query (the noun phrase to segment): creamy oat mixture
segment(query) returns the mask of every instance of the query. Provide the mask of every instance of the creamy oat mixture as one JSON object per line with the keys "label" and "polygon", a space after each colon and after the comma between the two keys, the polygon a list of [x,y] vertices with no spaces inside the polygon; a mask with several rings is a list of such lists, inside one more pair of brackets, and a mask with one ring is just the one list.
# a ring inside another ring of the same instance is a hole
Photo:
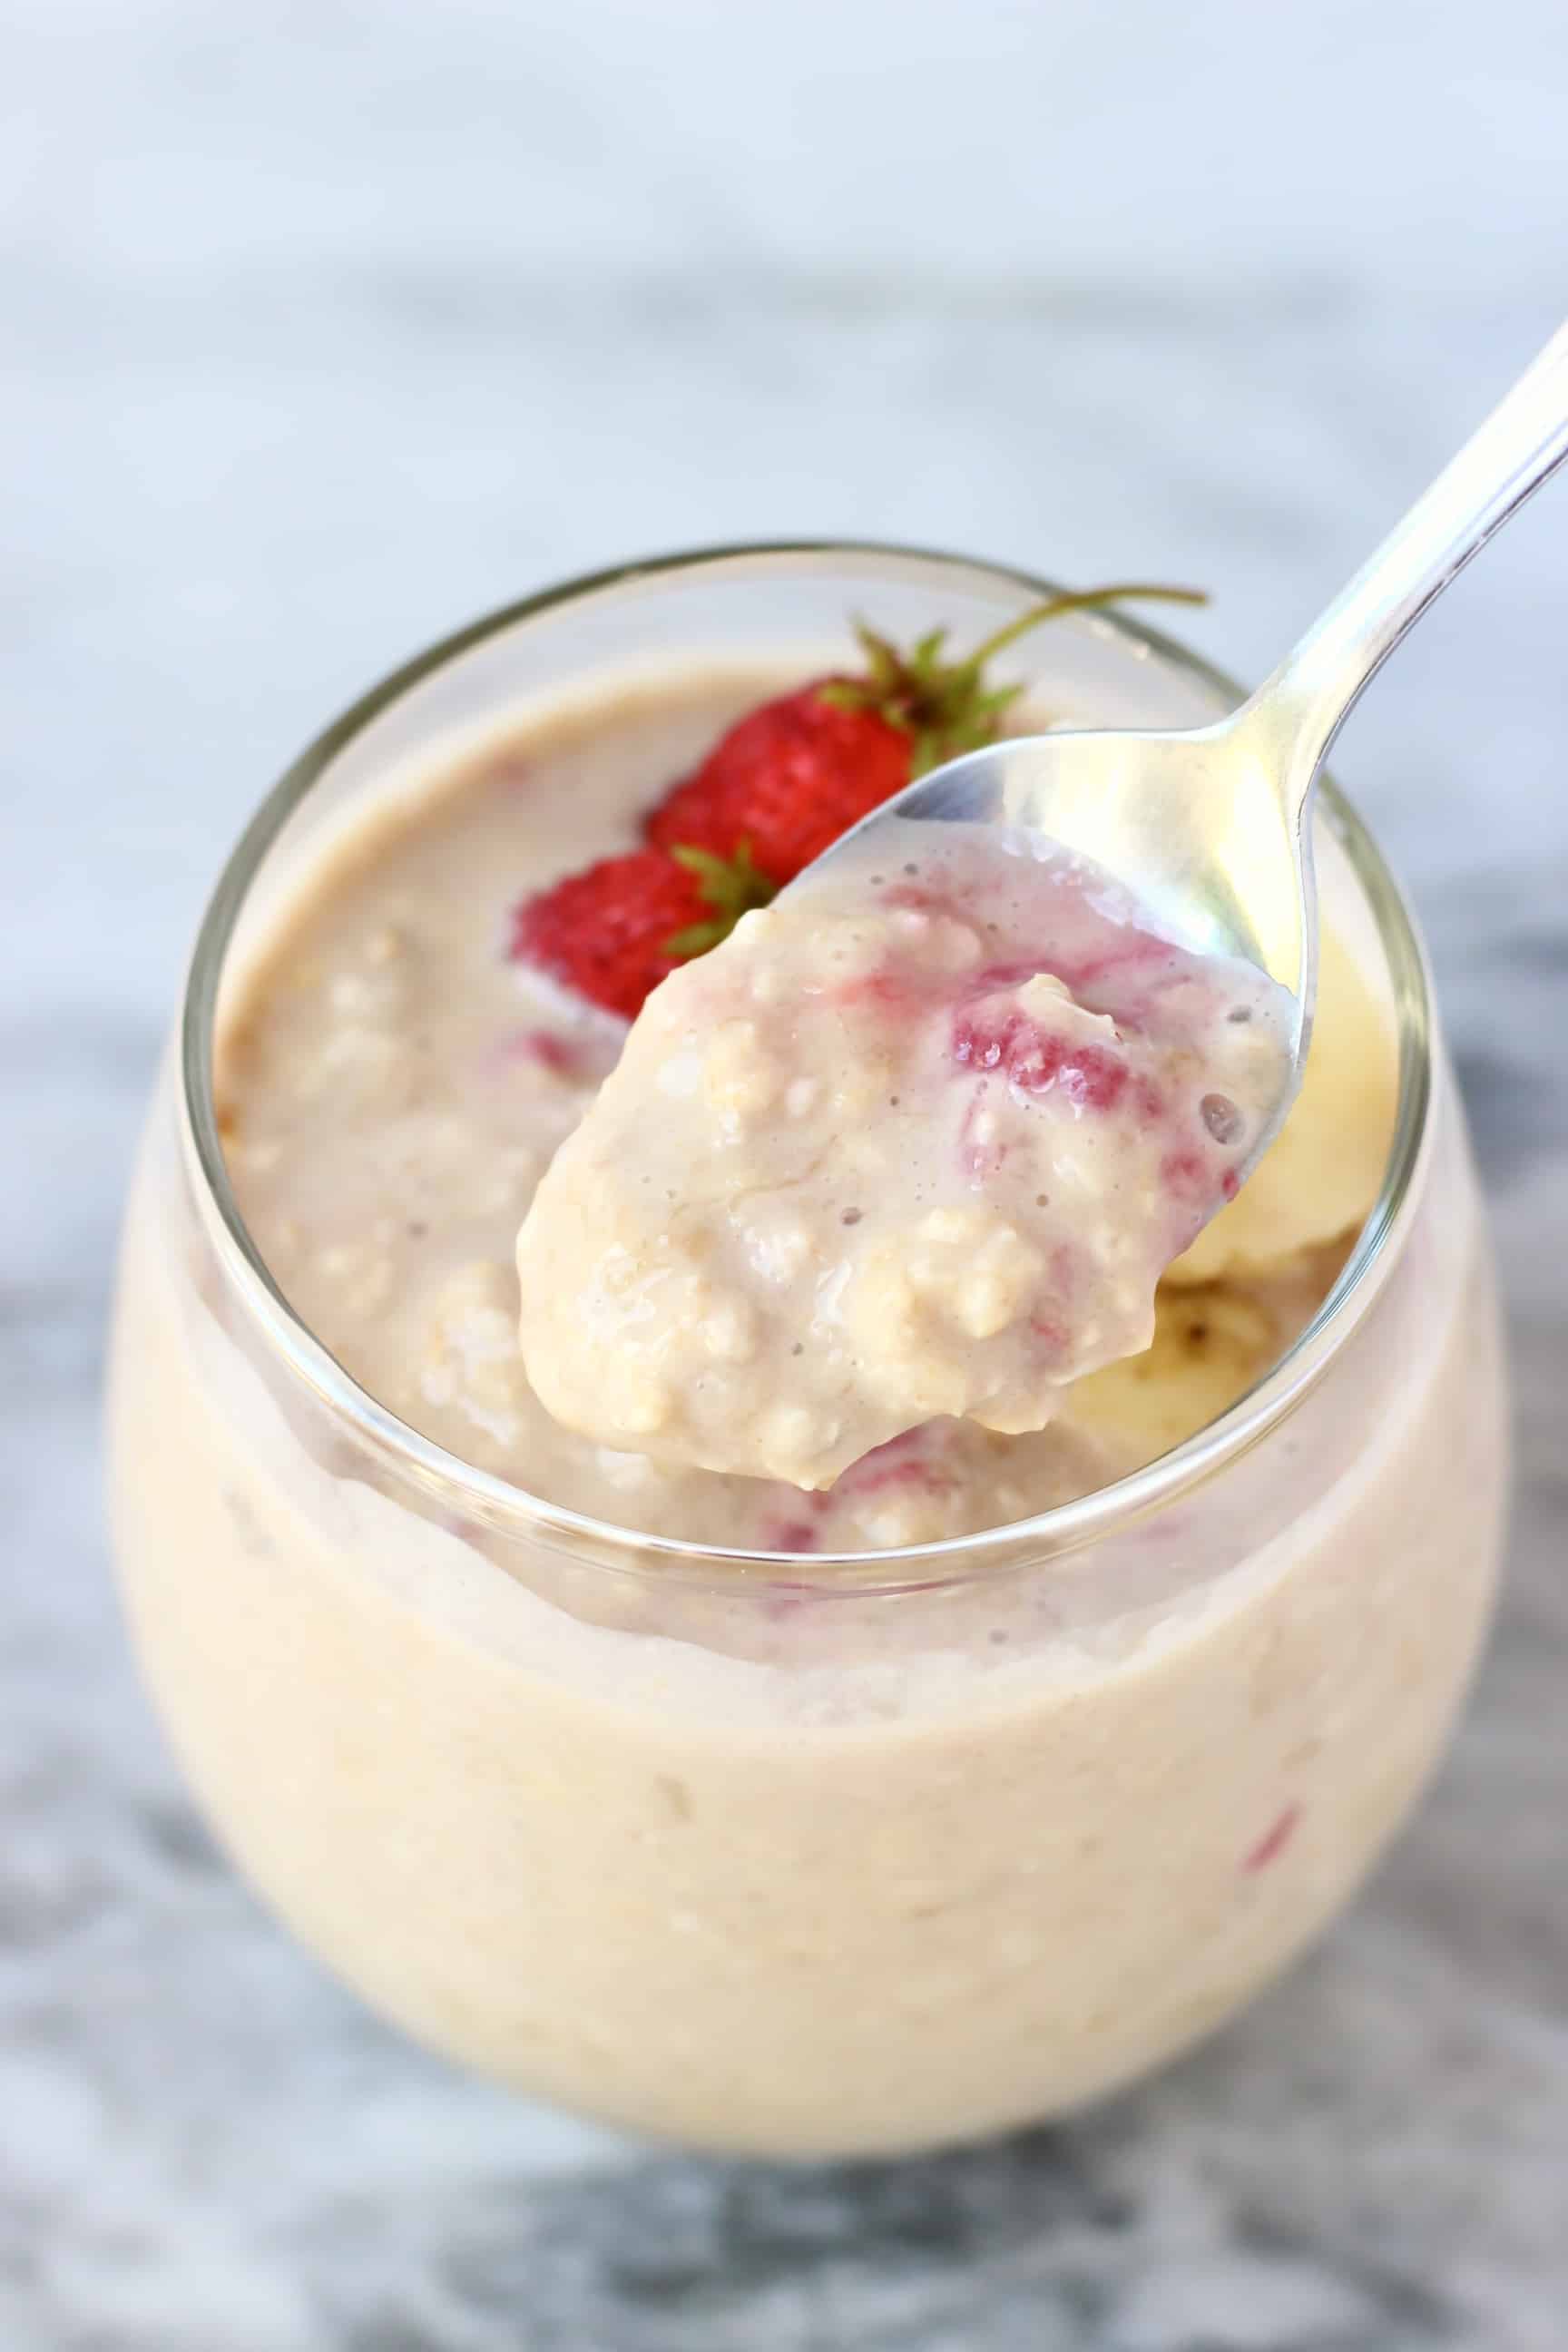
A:
{"label": "creamy oat mixture", "polygon": [[867,1454],[938,1416],[966,1417],[1007,1435],[1043,1429],[1071,1382],[1151,1343],[1157,1278],[1237,1188],[1288,1083],[1287,999],[1250,965],[1194,956],[1162,938],[1110,876],[1079,857],[985,827],[904,823],[836,857],[655,989],[593,1108],[548,1171],[519,1237],[522,1351],[534,1388],[557,1419],[616,1447],[822,1490]]}
{"label": "creamy oat mixture", "polygon": [[[792,1483],[648,1459],[635,1408],[595,1438],[562,1425],[527,1380],[517,1329],[552,1313],[564,1286],[550,1265],[520,1301],[515,1234],[553,1157],[589,1113],[626,1043],[626,1027],[505,957],[508,915],[519,898],[633,836],[638,812],[776,677],[720,673],[584,702],[520,730],[352,835],[303,891],[226,1029],[218,1081],[226,1149],[242,1210],[286,1297],[347,1370],[402,1418],[458,1454],[566,1505],[649,1531],[784,1551],[876,1549],[929,1540],[1018,1518],[1102,1483],[1188,1435],[1247,1389],[1312,1313],[1377,1185],[1391,1118],[1393,1074],[1385,1028],[1349,957],[1330,938],[1309,1082],[1283,1137],[1160,1289],[1151,1349],[1066,1387],[1050,1429],[1012,1435],[960,1413],[1020,1423],[1073,1367],[1036,1330],[1038,1361],[1015,1378],[1020,1309],[1039,1321],[1041,1218],[1082,1230],[1068,1194],[1099,1182],[1106,1155],[1127,1154],[1127,1182],[1149,1190],[1174,1150],[1202,1157],[1192,1196],[1158,1232],[1160,1260],[1189,1236],[1237,1150],[1201,1125],[1202,1095],[1184,1107],[1179,1145],[1155,1121],[1134,1136],[1073,1097],[1110,1087],[1125,1058],[1122,1102],[1155,1081],[1105,1030],[1149,980],[1092,982],[1089,933],[1107,919],[1084,900],[1071,998],[1035,974],[1005,973],[1016,940],[991,956],[980,915],[885,907],[892,937],[843,945],[869,976],[889,961],[925,973],[932,950],[963,960],[971,1028],[948,1028],[942,1131],[968,1170],[1009,1154],[1027,1196],[994,1219],[988,1188],[917,1201],[877,1169],[852,1198],[818,1203],[853,1253],[850,1310],[890,1383],[871,1418],[838,1433],[826,1491],[802,1492],[823,1470],[805,1447],[775,1451]],[[817,1079],[859,1120],[867,1086],[889,1096],[927,1084],[916,1055],[841,1003],[846,1046],[785,1075],[778,1107],[754,1127],[745,1108],[761,1064],[731,1023],[714,1029],[700,1082],[716,1123],[731,1117],[776,1173],[743,1214],[748,1243],[763,1263],[788,1263],[793,1211],[777,1178],[798,1148],[788,1088]],[[1005,1054],[1046,1011],[1069,1052],[1055,1090],[997,1083],[992,1031]],[[743,1299],[710,1298],[697,1319],[705,1367],[744,1372]],[[1102,1358],[1138,1345],[1148,1328],[1152,1259],[1134,1267],[1135,1297],[1108,1311]],[[914,1362],[900,1313],[925,1318],[941,1293],[952,1311],[942,1367]],[[1245,1122],[1260,1024],[1237,1024],[1224,1091]],[[640,1176],[655,1150],[682,1150],[673,1105],[668,1132],[637,1136],[620,1173]],[[550,1195],[556,1215],[576,1198],[587,1150],[568,1155]],[[674,1003],[702,994],[723,950],[679,976]],[[958,1368],[1003,1362],[994,1395],[977,1400]],[[1104,1293],[1116,1224],[1106,1219],[1092,1276]]]}
{"label": "creamy oat mixture", "polygon": [[[289,1368],[195,1192],[171,1070],[150,1132],[128,1221],[111,1397],[111,1473],[120,1570],[143,1664],[183,1766],[246,1874],[340,1976],[426,2042],[531,2094],[684,2142],[795,2157],[909,2151],[1073,2110],[1208,2032],[1321,1928],[1386,1842],[1440,1751],[1475,1652],[1492,1583],[1504,1464],[1495,1322],[1455,1094],[1439,1060],[1428,1139],[1394,1251],[1349,1307],[1318,1382],[1263,1441],[1155,1512],[1060,1557],[1026,1536],[1004,1558],[846,1572],[793,1559],[757,1571],[574,1543],[384,1449]],[[520,1366],[514,1235],[551,1158],[584,1118],[626,1036],[507,961],[517,899],[636,837],[637,814],[783,676],[777,665],[521,711],[506,739],[426,780],[360,772],[374,813],[329,845],[334,780],[268,862],[229,962],[216,1077],[234,1179],[252,1232],[293,1306],[365,1387],[456,1454],[624,1526],[787,1552],[888,1547],[1011,1520],[1164,1451],[1227,1407],[1310,1317],[1383,1177],[1393,1124],[1394,1062],[1384,958],[1348,863],[1321,832],[1329,934],[1306,1085],[1283,1134],[1159,1286],[1153,1344],[1071,1384],[1047,1431],[1010,1437],[946,1416],[873,1451],[824,1492],[650,1462],[564,1431],[531,1395]],[[1134,719],[1142,663],[1088,692],[1072,641],[1050,672],[1077,719]]]}

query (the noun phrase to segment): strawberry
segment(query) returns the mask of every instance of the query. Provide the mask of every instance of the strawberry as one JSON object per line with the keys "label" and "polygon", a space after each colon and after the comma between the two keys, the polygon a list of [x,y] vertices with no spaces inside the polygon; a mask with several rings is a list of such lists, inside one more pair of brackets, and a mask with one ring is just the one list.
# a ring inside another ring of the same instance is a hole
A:
{"label": "strawberry", "polygon": [[1022,688],[987,685],[984,669],[992,657],[1046,618],[1138,596],[1202,602],[1195,591],[1124,585],[1053,598],[1005,627],[963,660],[944,660],[945,630],[931,631],[906,655],[863,623],[856,630],[866,661],[862,674],[826,677],[763,704],[732,725],[692,774],[677,785],[644,823],[645,839],[668,852],[690,845],[729,860],[744,849],[762,874],[782,887],[858,821],[928,769],[994,740],[1005,711]]}
{"label": "strawberry", "polygon": [[825,678],[763,705],[732,726],[697,770],[647,818],[645,837],[668,851],[684,844],[701,846],[722,857],[745,842],[760,868],[779,886],[791,879],[864,816],[902,788],[910,777],[910,737],[870,707],[846,707],[836,698],[851,681]]}
{"label": "strawberry", "polygon": [[766,904],[774,892],[742,848],[728,860],[689,845],[668,853],[651,847],[602,860],[520,904],[512,913],[509,949],[510,960],[529,962],[584,997],[629,1020],[635,1018],[648,993],[676,965],[720,943],[747,909]]}
{"label": "strawberry", "polygon": [[605,1009],[633,1020],[652,989],[677,965],[721,942],[745,911],[762,906],[851,826],[928,768],[992,740],[1018,687],[989,688],[984,675],[988,660],[1040,621],[1137,596],[1202,603],[1198,591],[1128,585],[1055,597],[998,632],[963,661],[943,661],[946,631],[931,631],[907,656],[863,624],[856,631],[866,657],[862,675],[824,677],[762,705],[730,729],[692,774],[672,790],[644,823],[646,848],[596,863],[521,904],[513,910],[508,951]]}

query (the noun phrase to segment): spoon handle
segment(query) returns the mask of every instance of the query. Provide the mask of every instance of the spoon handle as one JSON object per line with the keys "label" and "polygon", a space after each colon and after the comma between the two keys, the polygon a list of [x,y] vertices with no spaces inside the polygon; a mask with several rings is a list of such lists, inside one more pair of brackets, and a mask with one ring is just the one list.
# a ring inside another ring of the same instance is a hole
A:
{"label": "spoon handle", "polygon": [[1561,328],[1466,444],[1237,717],[1237,726],[1268,730],[1275,768],[1296,811],[1304,807],[1331,742],[1366,684],[1420,615],[1493,534],[1568,457],[1568,325]]}

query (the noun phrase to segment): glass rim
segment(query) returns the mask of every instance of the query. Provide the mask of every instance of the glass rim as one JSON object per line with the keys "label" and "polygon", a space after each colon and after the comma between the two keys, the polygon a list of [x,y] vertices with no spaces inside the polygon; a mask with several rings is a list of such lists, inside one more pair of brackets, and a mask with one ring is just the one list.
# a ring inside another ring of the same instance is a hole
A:
{"label": "glass rim", "polygon": [[[1065,1554],[1137,1521],[1211,1478],[1253,1446],[1298,1407],[1351,1337],[1395,1261],[1411,1216],[1431,1125],[1433,990],[1424,946],[1402,892],[1367,826],[1331,776],[1321,778],[1319,803],[1363,891],[1387,964],[1398,1040],[1398,1100],[1383,1187],[1334,1285],[1308,1325],[1256,1383],[1214,1422],[1156,1459],[1083,1496],[997,1528],[885,1549],[794,1554],[646,1533],[555,1503],[464,1460],[405,1423],[357,1383],[289,1306],[245,1223],[232,1188],[218,1127],[214,1085],[219,993],[229,946],[250,890],[280,832],[337,757],[388,709],[448,663],[510,629],[576,602],[674,573],[848,559],[883,559],[966,572],[1042,601],[1065,593],[1059,584],[1019,567],[898,541],[809,539],[711,545],[596,569],[495,609],[441,638],[385,675],[315,736],[265,796],[224,865],[195,935],[179,1025],[180,1099],[185,1156],[231,1286],[289,1372],[410,1485],[464,1510],[480,1525],[616,1570],[668,1580],[788,1582],[792,1589],[895,1591],[963,1581],[1024,1559]],[[1238,703],[1245,689],[1177,640],[1115,608],[1080,617],[1080,625],[1126,640]]]}

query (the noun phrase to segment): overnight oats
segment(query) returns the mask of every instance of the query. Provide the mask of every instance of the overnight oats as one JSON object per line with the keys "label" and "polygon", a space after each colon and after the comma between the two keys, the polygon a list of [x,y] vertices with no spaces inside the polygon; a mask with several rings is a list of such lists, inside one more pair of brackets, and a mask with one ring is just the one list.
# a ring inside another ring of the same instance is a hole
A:
{"label": "overnight oats", "polygon": [[422,2039],[521,2088],[645,2130],[710,2146],[796,2155],[914,2149],[1064,2111],[1130,2078],[1217,2024],[1330,1919],[1404,1816],[1443,1746],[1486,1622],[1505,1474],[1495,1307],[1467,1145],[1406,917],[1372,844],[1331,792],[1318,830],[1325,936],[1318,1017],[1301,1096],[1254,1167],[1284,1047],[1268,982],[1170,948],[1106,875],[1019,846],[1004,880],[962,828],[868,867],[851,851],[774,897],[910,771],[993,728],[1199,723],[1229,701],[1224,683],[1117,611],[1058,611],[1015,631],[1048,591],[1017,576],[892,550],[724,552],[595,581],[479,626],[390,681],[309,753],[256,820],[213,903],[129,1213],[110,1412],[117,1538],[140,1653],[184,1765],[247,1874],[331,1967]]}

